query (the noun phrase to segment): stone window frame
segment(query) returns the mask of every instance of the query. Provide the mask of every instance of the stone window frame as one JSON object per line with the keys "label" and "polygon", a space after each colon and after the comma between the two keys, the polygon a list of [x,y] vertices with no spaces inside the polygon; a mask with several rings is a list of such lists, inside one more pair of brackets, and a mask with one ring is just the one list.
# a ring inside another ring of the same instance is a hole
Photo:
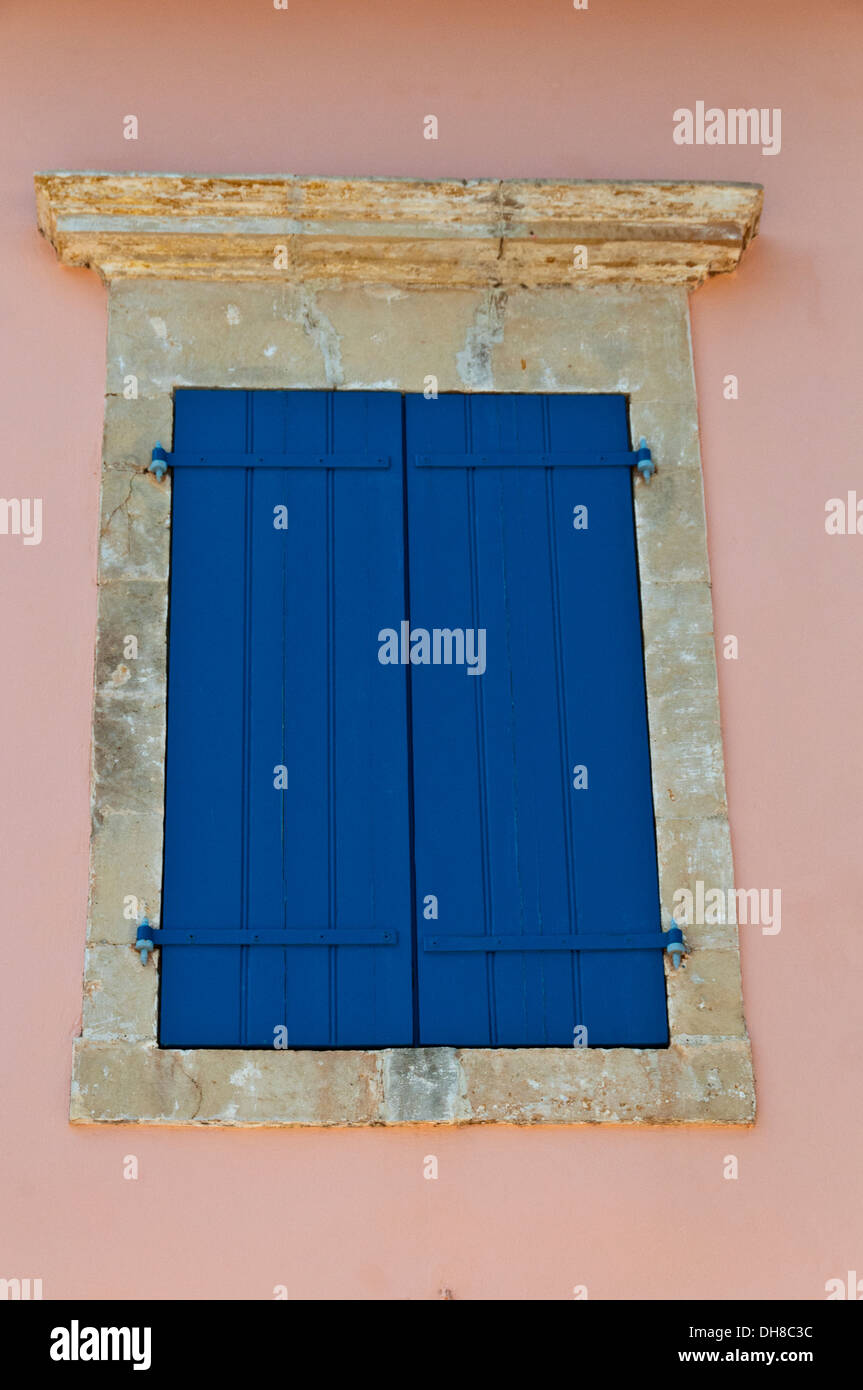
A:
{"label": "stone window frame", "polygon": [[[108,286],[107,382],[101,503],[98,624],[93,725],[91,873],[85,956],[82,1035],[74,1042],[70,1119],[77,1123],[352,1126],[417,1124],[752,1124],[756,1110],[751,1054],[743,1012],[736,925],[687,925],[690,954],[677,972],[666,959],[670,1044],[666,1049],[465,1048],[431,1047],[346,1051],[159,1048],[157,1039],[158,953],[142,967],[123,905],[131,896],[158,925],[161,885],[169,544],[171,484],[147,471],[154,442],[171,447],[174,391],[179,387],[422,391],[429,374],[444,391],[625,392],[633,437],[646,436],[658,468],[652,482],[633,481],[663,926],[675,891],[701,880],[725,890],[734,884],[724,779],[688,296],[709,275],[733,270],[758,226],[763,190],[750,184],[223,177],[72,172],[36,175],[38,224],[65,265],[94,267]],[[128,635],[138,637],[138,659],[123,656]]]}

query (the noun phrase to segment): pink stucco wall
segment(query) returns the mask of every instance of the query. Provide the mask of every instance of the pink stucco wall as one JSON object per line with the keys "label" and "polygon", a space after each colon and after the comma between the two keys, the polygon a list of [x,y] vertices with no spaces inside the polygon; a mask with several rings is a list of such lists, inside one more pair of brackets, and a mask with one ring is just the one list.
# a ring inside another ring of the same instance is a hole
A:
{"label": "pink stucco wall", "polygon": [[[44,498],[44,541],[37,547],[0,535],[0,844],[0,1026],[3,1064],[0,1275],[43,1278],[45,1297],[271,1297],[275,1283],[310,1298],[438,1298],[566,1298],[582,1283],[593,1297],[823,1297],[825,1280],[862,1267],[859,854],[863,828],[861,709],[863,538],[825,535],[824,501],[863,486],[860,306],[860,50],[863,16],[852,0],[788,3],[596,0],[582,13],[563,0],[444,0],[437,4],[295,0],[281,13],[267,0],[143,5],[6,0],[0,18],[5,77],[0,89],[0,298],[3,324],[0,495]],[[390,1132],[204,1132],[70,1127],[66,1121],[72,1036],[78,1033],[87,872],[89,738],[106,295],[93,273],[61,269],[36,231],[31,173],[40,168],[758,180],[767,188],[762,233],[737,272],[695,293],[693,318],[717,633],[738,635],[741,659],[719,665],[737,883],[783,890],[781,935],[742,930],[745,1000],[755,1053],[760,1118],[754,1131],[565,1129]],[[702,99],[712,105],[782,108],[782,152],[674,145],[671,112]],[[122,118],[134,112],[141,123],[136,145],[122,139]],[[722,377],[739,375],[740,400],[723,400]],[[439,116],[440,140],[422,139],[422,117]],[[123,1181],[125,1154],[138,1155],[140,1180]],[[439,1156],[439,1181],[423,1180],[425,1154]],[[723,1180],[723,1157],[739,1157],[739,1180]]]}

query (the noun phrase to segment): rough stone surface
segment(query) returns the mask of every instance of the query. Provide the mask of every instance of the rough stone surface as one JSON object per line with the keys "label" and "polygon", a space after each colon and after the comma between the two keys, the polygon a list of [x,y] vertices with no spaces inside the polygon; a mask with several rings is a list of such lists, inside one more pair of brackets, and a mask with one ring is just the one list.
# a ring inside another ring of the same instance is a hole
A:
{"label": "rough stone surface", "polygon": [[379,1056],[373,1053],[205,1050],[188,1051],[159,1049],[155,1044],[78,1039],[74,1052],[71,1116],[72,1121],[163,1124],[274,1125],[366,1125],[380,1122],[381,1097]]}
{"label": "rough stone surface", "polygon": [[700,947],[685,959],[680,969],[669,971],[667,978],[670,1029],[673,1037],[726,1037],[745,1038],[746,1032],[743,1015],[738,951],[732,948],[719,950]]}
{"label": "rough stone surface", "polygon": [[654,696],[648,687],[648,712],[651,743],[655,817],[658,822],[665,817],[701,819],[705,817],[724,815],[726,809],[724,775],[717,693],[711,688],[678,693],[672,690]]}
{"label": "rough stone surface", "polygon": [[383,1105],[382,1116],[386,1123],[451,1123],[460,1113],[460,1077],[456,1050],[444,1047],[410,1049],[391,1049],[383,1052]]}
{"label": "rough stone surface", "polygon": [[[164,702],[166,674],[166,633],[168,598],[167,585],[161,581],[117,582],[101,585],[99,596],[98,633],[96,668],[96,692],[104,700],[114,699],[129,704],[161,706]],[[137,644],[137,655],[133,656],[134,647],[127,641],[133,637]]]}
{"label": "rough stone surface", "polygon": [[97,697],[94,716],[93,779],[93,801],[100,815],[111,811],[151,812],[162,804],[164,786],[165,713],[163,706]]}
{"label": "rough stone surface", "polygon": [[157,1022],[158,979],[155,972],[144,969],[132,945],[100,945],[89,946],[85,954],[83,1019],[83,1032],[90,1040],[117,1039],[132,1041],[145,1041],[154,1039]]}
{"label": "rough stone surface", "polygon": [[[685,888],[695,895],[697,880],[702,881],[706,889],[717,888],[724,893],[734,885],[728,822],[724,815],[710,818],[662,818],[656,824],[658,861],[662,888],[662,908],[663,926],[666,930],[670,925],[675,893]],[[701,923],[686,923],[685,933],[688,944],[694,948],[736,949],[738,943],[737,926],[731,922]]]}
{"label": "rough stone surface", "polygon": [[486,180],[326,179],[297,176],[229,177],[68,172],[35,175],[39,227],[66,264],[94,266],[105,279],[141,277],[160,279],[299,282],[337,278],[341,283],[383,281],[412,286],[654,284],[696,285],[709,275],[732,270],[758,226],[763,194],[759,185],[741,184]]}
{"label": "rough stone surface", "polygon": [[141,294],[142,286],[128,281],[112,286],[109,304],[108,392],[119,393],[127,373],[137,376],[139,397],[150,404],[150,419],[155,405],[183,386],[269,388],[284,384],[286,371],[297,389],[320,389],[342,385],[338,338],[314,287],[230,285],[209,282],[186,287],[156,281],[148,285],[149,293]]}
{"label": "rough stone surface", "polygon": [[126,582],[141,579],[167,582],[169,561],[170,483],[167,479],[160,482],[151,473],[120,467],[103,469],[99,560],[101,584],[120,578]]}
{"label": "rough stone surface", "polygon": [[459,1054],[466,1095],[471,1098],[463,1118],[475,1122],[572,1124],[577,1123],[677,1123],[750,1124],[754,1117],[754,1098],[748,1045],[743,1041],[719,1041],[690,1046],[679,1044],[663,1050],[614,1049],[604,1050],[573,1049],[574,1057],[566,1050],[466,1050]]}
{"label": "rough stone surface", "polygon": [[[700,454],[694,380],[678,401],[673,399],[653,401],[642,399],[639,393],[630,400],[630,423],[633,441],[643,436],[650,442],[658,467],[665,469],[691,468],[700,471]],[[669,386],[679,391],[686,383],[679,366]],[[653,449],[653,442],[659,435],[662,440],[661,455]]]}
{"label": "rough stone surface", "polygon": [[[154,809],[143,813],[118,813],[105,809],[95,818],[91,838],[90,900],[88,928],[88,942],[93,943],[129,944],[135,940],[137,920],[143,917],[155,917],[158,912],[161,889],[162,867],[163,816]],[[123,916],[129,898],[137,899],[138,911],[134,919]]]}
{"label": "rough stone surface", "polygon": [[695,469],[666,466],[659,459],[657,475],[637,491],[636,524],[638,534],[640,571],[643,582],[707,582],[709,578],[701,473]]}
{"label": "rough stone surface", "polygon": [[[750,1125],[754,1118],[754,1091],[748,1044],[742,1039],[717,1039],[655,1051],[632,1049],[425,1049],[445,1054],[440,1061],[415,1063],[411,1049],[327,1053],[160,1050],[153,1044],[77,1040],[74,1057],[71,1116],[73,1122],[177,1124],[337,1126],[506,1124],[527,1125],[703,1123],[729,1125]],[[424,1072],[430,1078],[432,1104],[423,1109],[415,1085]],[[405,1085],[414,1097],[405,1104]]]}
{"label": "rough stone surface", "polygon": [[[692,390],[689,356],[687,297],[685,289],[620,288],[611,287],[600,289],[562,289],[556,292],[514,288],[507,293],[503,323],[494,327],[499,337],[493,352],[494,386],[496,390],[591,392],[619,392],[661,400],[686,399]],[[665,426],[677,423],[668,418]]]}
{"label": "rough stone surface", "polygon": [[[116,359],[109,366],[108,377],[121,387],[127,375],[136,375],[136,399],[126,399],[122,393],[106,395],[103,440],[103,468],[128,472],[146,472],[151,461],[153,444],[158,441],[167,449],[171,448],[173,431],[173,399],[170,391],[160,390],[153,396],[146,393],[154,389],[149,378],[135,373],[124,373]],[[116,297],[113,293],[109,299],[109,314],[113,320],[117,316]]]}
{"label": "rough stone surface", "polygon": [[[678,664],[682,667],[690,662],[690,644],[698,643],[700,657],[705,637],[713,644],[713,619],[710,586],[706,581],[661,582],[641,580],[641,588],[643,616],[642,621],[646,659],[654,659],[665,669],[672,670],[674,663],[674,652],[679,653]],[[715,672],[715,661],[707,664],[707,670]]]}

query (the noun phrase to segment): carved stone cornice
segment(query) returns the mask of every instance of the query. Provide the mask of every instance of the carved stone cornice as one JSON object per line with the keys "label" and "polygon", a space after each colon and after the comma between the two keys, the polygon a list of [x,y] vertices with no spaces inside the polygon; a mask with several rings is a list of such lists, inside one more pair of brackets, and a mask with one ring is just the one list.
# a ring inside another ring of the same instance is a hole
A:
{"label": "carved stone cornice", "polygon": [[105,281],[128,278],[183,280],[379,283],[418,287],[601,285],[696,286],[709,276],[733,270],[757,229],[764,193],[759,185],[742,183],[396,179],[55,172],[35,175],[39,227],[65,265],[94,267]]}

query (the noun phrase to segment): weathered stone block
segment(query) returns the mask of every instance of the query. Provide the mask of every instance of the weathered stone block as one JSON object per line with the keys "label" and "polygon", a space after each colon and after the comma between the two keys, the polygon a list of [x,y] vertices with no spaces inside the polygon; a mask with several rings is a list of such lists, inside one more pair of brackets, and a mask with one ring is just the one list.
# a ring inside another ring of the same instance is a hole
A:
{"label": "weathered stone block", "polygon": [[[686,581],[674,583],[644,581],[641,586],[642,621],[645,655],[656,650],[662,654],[678,651],[685,660],[691,645],[699,645],[704,637],[714,638],[712,603],[710,585],[704,580],[691,582]],[[715,660],[712,655],[710,663],[715,672]]]}
{"label": "weathered stone block", "polygon": [[151,1040],[155,1037],[158,990],[158,979],[155,969],[144,967],[132,946],[99,944],[88,948],[85,953],[83,1019],[83,1036],[89,1040],[123,1039],[128,1041]]}
{"label": "weathered stone block", "polygon": [[650,732],[655,816],[658,820],[666,818],[700,818],[723,815],[726,809],[726,800],[718,707],[716,692],[708,687],[674,691],[654,697],[648,687],[648,717]]}
{"label": "weathered stone block", "polygon": [[175,1124],[352,1126],[379,1123],[381,1091],[378,1054],[358,1052],[248,1052],[229,1050],[159,1050],[155,1045],[78,1041],[74,1053],[71,1119],[78,1122],[94,1121]]}
{"label": "weathered stone block", "polygon": [[164,582],[137,581],[131,582],[118,581],[99,587],[99,619],[96,667],[96,689],[100,697],[135,702],[140,705],[164,705],[166,685],[168,588]]}
{"label": "weathered stone block", "polygon": [[[734,878],[728,822],[723,815],[711,818],[693,819],[659,819],[656,826],[662,917],[664,927],[669,927],[675,892],[687,890],[694,894],[696,881],[701,880],[708,888],[718,888],[725,892],[733,886]],[[688,943],[695,947],[735,948],[737,943],[737,929],[733,923],[702,924],[686,923],[685,933]]]}
{"label": "weathered stone block", "polygon": [[198,1085],[185,1071],[181,1060],[184,1054],[159,1050],[153,1043],[144,1044],[121,1041],[92,1041],[77,1039],[74,1046],[70,1115],[72,1122],[163,1123],[167,1124],[193,1120],[200,1108],[200,1093]]}
{"label": "weathered stone block", "polygon": [[717,689],[713,638],[712,634],[690,634],[685,643],[655,641],[645,649],[645,671],[647,686],[652,700],[666,699],[671,702],[678,698],[684,706],[695,692],[708,691],[715,697]]}
{"label": "weathered stone block", "polygon": [[162,805],[164,790],[165,715],[163,707],[127,701],[97,699],[94,720],[94,803],[101,815],[108,811],[151,812]]}
{"label": "weathered stone block", "polygon": [[143,813],[116,813],[110,810],[95,819],[91,841],[91,885],[88,934],[89,942],[128,944],[134,940],[137,922],[123,916],[125,899],[135,897],[139,905],[139,917],[146,915],[157,921],[160,915],[163,830],[162,816],[155,810]]}
{"label": "weathered stone block", "polygon": [[346,389],[383,389],[424,392],[428,375],[436,377],[438,392],[471,390],[470,367],[463,354],[484,353],[486,340],[494,336],[494,325],[481,323],[482,308],[489,296],[475,290],[456,290],[445,293],[426,291],[412,293],[383,284],[336,291],[329,289],[317,292],[317,309],[338,337],[340,382]]}
{"label": "weathered stone block", "polygon": [[494,386],[498,390],[590,392],[619,392],[648,397],[686,398],[690,385],[681,348],[688,352],[686,295],[675,291],[623,291],[615,287],[584,289],[574,286],[553,291],[509,289],[502,336],[493,353]]}
{"label": "weathered stone block", "polygon": [[169,564],[170,482],[168,477],[159,482],[153,474],[115,468],[103,470],[101,510],[99,568],[100,584],[118,579],[167,581]]}
{"label": "weathered stone block", "polygon": [[[106,468],[117,468],[135,471],[147,470],[151,462],[153,445],[158,442],[167,450],[171,449],[173,432],[173,400],[170,393],[161,390],[155,397],[148,397],[142,393],[150,382],[138,380],[139,398],[128,400],[122,394],[106,395],[103,441],[103,461]],[[120,388],[127,373],[118,372]]]}
{"label": "weathered stone block", "polygon": [[736,950],[699,949],[686,958],[680,969],[667,972],[667,985],[670,1028],[675,1039],[693,1035],[745,1037],[746,1031],[743,1017],[739,957]]}
{"label": "weathered stone block", "polygon": [[124,282],[112,290],[108,345],[108,391],[120,392],[124,374],[132,370],[139,378],[139,391],[159,401],[170,400],[175,387],[235,387],[245,389],[323,389],[343,384],[339,358],[339,335],[318,304],[314,287],[279,284],[265,286],[170,282]]}
{"label": "weathered stone block", "polygon": [[635,510],[640,572],[643,581],[694,581],[709,582],[709,571],[701,474],[699,469],[672,467],[658,471],[649,484],[638,486],[635,491]]}
{"label": "weathered stone block", "polygon": [[[700,453],[696,402],[693,383],[691,390],[670,400],[645,400],[637,392],[630,400],[630,424],[633,446],[637,447],[641,436],[645,438],[651,450],[655,466],[663,473],[670,469],[691,468],[700,470]],[[681,368],[679,378],[674,384],[677,391],[681,393],[687,384]],[[648,488],[654,486],[651,479]]]}
{"label": "weathered stone block", "polygon": [[523,1124],[622,1123],[676,1123],[692,1121],[708,1123],[747,1124],[754,1118],[754,1091],[747,1043],[731,1040],[693,1046],[675,1045],[663,1050],[601,1049],[462,1050],[459,1054],[470,1121]]}
{"label": "weathered stone block", "polygon": [[382,1117],[385,1123],[450,1123],[456,1118],[460,1092],[459,1082],[460,1076],[455,1049],[444,1047],[388,1050],[383,1052],[383,1098]]}

